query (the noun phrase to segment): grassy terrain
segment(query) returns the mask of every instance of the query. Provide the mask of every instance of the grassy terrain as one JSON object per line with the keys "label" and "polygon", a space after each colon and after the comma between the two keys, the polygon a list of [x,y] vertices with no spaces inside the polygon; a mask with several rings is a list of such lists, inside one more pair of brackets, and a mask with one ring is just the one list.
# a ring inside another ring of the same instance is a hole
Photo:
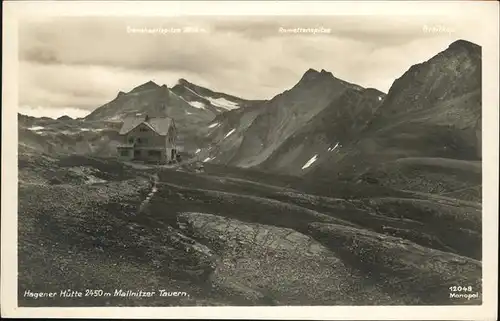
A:
{"label": "grassy terrain", "polygon": [[[457,201],[453,197],[394,190],[369,184],[330,183],[326,181],[302,181],[298,178],[207,164],[199,173],[176,168],[133,166],[110,159],[70,156],[57,159],[37,154],[21,153],[19,161],[19,305],[24,306],[80,306],[271,305],[319,305],[480,304],[482,299],[449,299],[448,287],[456,284],[469,285],[481,293],[481,207],[475,202]],[[58,292],[65,289],[100,289],[112,293],[115,289],[184,291],[190,296],[141,298],[135,297],[27,298],[23,292]]]}
{"label": "grassy terrain", "polygon": [[482,178],[481,161],[460,160],[443,158],[425,157],[407,157],[382,164],[364,173],[361,177],[364,181],[378,184],[384,186],[390,186],[394,188],[407,189],[434,194],[436,195],[451,196],[458,199],[467,200],[480,203],[482,198]]}

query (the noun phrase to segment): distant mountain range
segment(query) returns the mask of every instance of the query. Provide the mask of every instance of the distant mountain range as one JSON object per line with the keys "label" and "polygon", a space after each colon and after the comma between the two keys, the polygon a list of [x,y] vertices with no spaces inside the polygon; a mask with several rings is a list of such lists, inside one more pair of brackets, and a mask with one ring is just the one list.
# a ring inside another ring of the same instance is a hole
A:
{"label": "distant mountain range", "polygon": [[[27,128],[52,123],[66,123],[71,127],[116,129],[122,119],[129,114],[167,115],[177,121],[185,151],[202,161],[300,176],[310,179],[366,181],[384,185],[392,185],[429,192],[447,193],[467,186],[480,185],[481,134],[481,47],[468,41],[459,40],[427,61],[412,66],[400,78],[396,79],[387,94],[373,88],[364,88],[337,78],[329,71],[308,69],[296,85],[268,100],[247,100],[205,88],[181,78],[172,88],[149,81],[126,93],[120,91],[115,99],[96,109],[80,121],[64,117],[57,120],[37,119],[20,116],[19,122],[26,135],[42,135],[44,130],[31,130]],[[450,168],[460,172],[460,178],[450,176],[443,181],[434,179]],[[110,153],[114,149],[102,146],[94,149]],[[113,137],[96,144],[111,144]],[[78,132],[85,136],[88,131]]]}
{"label": "distant mountain range", "polygon": [[[365,177],[395,185],[400,183],[398,175],[411,173],[412,180],[424,180],[421,184],[425,185],[426,177],[440,174],[455,167],[455,172],[478,172],[481,158],[481,128],[481,47],[469,42],[461,40],[453,43],[445,50],[425,62],[413,66],[395,81],[382,103],[378,106],[366,127],[352,138],[339,140],[343,146],[334,153],[322,153],[326,157],[321,157],[311,171],[314,176],[328,177],[332,175],[345,176],[360,175]],[[480,184],[480,175],[464,175],[460,178],[467,177],[469,181]],[[438,193],[448,189],[444,186],[430,188]]]}
{"label": "distant mountain range", "polygon": [[[257,110],[244,110],[239,113],[246,122],[241,128],[235,127],[235,132],[228,137],[223,136],[216,152],[210,156],[215,159],[222,157],[228,164],[245,167],[258,167],[293,173],[301,172],[292,164],[305,164],[310,157],[308,151],[314,152],[320,148],[326,150],[334,147],[337,141],[328,141],[329,138],[338,139],[338,135],[349,137],[366,123],[386,95],[376,89],[365,89],[360,86],[354,85],[334,77],[331,73],[324,70],[318,71],[309,69],[295,86],[261,105]],[[217,120],[219,132],[227,130],[223,120]],[[236,151],[225,146],[235,146],[239,146]],[[224,118],[227,114],[223,114],[218,118]],[[226,156],[230,153],[231,157]]]}
{"label": "distant mountain range", "polygon": [[336,78],[330,73],[325,71],[308,70],[294,87],[254,108],[226,112],[216,117],[209,134],[215,143],[202,157],[208,161],[243,167],[253,167],[262,170],[302,176],[306,179],[331,181],[340,180],[366,181],[375,183],[436,193],[451,193],[465,189],[463,197],[481,198],[481,46],[460,39],[427,61],[413,66],[393,83],[387,95],[375,89],[359,87]]}

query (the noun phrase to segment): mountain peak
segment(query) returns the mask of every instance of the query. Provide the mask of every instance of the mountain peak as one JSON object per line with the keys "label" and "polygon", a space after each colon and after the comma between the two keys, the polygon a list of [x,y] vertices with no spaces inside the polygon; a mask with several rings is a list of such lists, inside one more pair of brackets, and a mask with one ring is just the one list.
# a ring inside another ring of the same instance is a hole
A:
{"label": "mountain peak", "polygon": [[480,46],[474,43],[463,39],[460,39],[455,41],[449,45],[449,48],[468,47],[475,48],[480,48]]}
{"label": "mountain peak", "polygon": [[299,83],[302,83],[307,82],[318,79],[333,79],[335,78],[332,73],[327,71],[323,69],[320,71],[315,70],[317,69],[309,68],[303,75]]}
{"label": "mountain peak", "polygon": [[481,46],[469,41],[461,39],[455,41],[449,45],[448,50],[465,50],[470,53],[474,53],[479,54],[481,51]]}
{"label": "mountain peak", "polygon": [[58,116],[57,120],[61,120],[64,121],[68,120],[72,120],[74,119],[67,115],[63,115],[59,117]]}
{"label": "mountain peak", "polygon": [[178,86],[185,87],[191,90],[196,90],[201,88],[203,88],[189,81],[184,78],[179,78],[175,86],[173,87]]}
{"label": "mountain peak", "polygon": [[320,74],[320,75],[327,76],[334,78],[333,74],[331,72],[324,70],[326,69],[321,69]]}
{"label": "mountain peak", "polygon": [[303,74],[302,79],[308,80],[306,79],[313,79],[317,77],[320,73],[316,69],[310,68]]}
{"label": "mountain peak", "polygon": [[180,85],[189,85],[190,83],[190,82],[183,78],[179,78],[181,79],[178,79],[177,84]]}
{"label": "mountain peak", "polygon": [[147,90],[156,89],[160,87],[159,85],[154,82],[150,80],[150,81],[147,82],[143,84],[136,87],[129,92],[133,93],[131,92],[137,92]]}
{"label": "mountain peak", "polygon": [[304,74],[306,75],[307,74],[315,74],[319,73],[318,71],[313,68],[309,68]]}
{"label": "mountain peak", "polygon": [[324,75],[328,75],[332,76],[334,75],[330,72],[324,69],[321,69],[321,71],[317,71],[316,69],[310,68],[304,73],[304,76],[311,76]]}

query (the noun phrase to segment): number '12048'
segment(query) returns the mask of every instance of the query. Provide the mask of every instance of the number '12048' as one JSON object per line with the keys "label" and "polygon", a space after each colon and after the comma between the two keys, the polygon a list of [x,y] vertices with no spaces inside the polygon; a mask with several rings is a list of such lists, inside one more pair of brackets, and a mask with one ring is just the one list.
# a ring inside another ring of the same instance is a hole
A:
{"label": "number '12048'", "polygon": [[472,286],[450,286],[449,289],[452,292],[463,292],[467,291],[468,292],[472,291]]}

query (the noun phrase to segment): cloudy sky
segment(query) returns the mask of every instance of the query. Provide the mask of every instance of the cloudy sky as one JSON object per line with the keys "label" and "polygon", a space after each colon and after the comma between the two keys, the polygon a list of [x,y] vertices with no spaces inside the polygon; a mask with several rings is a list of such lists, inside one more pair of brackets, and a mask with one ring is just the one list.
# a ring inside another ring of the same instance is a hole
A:
{"label": "cloudy sky", "polygon": [[[120,90],[126,92],[143,83],[152,80],[159,84],[174,85],[177,79],[182,78],[209,88],[249,99],[268,99],[293,86],[308,68],[329,70],[337,77],[367,87],[372,87],[387,92],[394,80],[402,75],[411,65],[427,60],[457,39],[465,39],[482,45],[465,17],[427,17],[337,16],[325,17],[197,17],[177,18],[92,17],[49,18],[22,21],[19,25],[19,111],[31,115],[56,117],[61,115],[82,116],[114,98]],[[323,28],[323,33],[282,33],[279,28]],[[174,32],[187,27],[200,28],[199,33]],[[158,29],[153,33],[136,32],[142,28]]]}

